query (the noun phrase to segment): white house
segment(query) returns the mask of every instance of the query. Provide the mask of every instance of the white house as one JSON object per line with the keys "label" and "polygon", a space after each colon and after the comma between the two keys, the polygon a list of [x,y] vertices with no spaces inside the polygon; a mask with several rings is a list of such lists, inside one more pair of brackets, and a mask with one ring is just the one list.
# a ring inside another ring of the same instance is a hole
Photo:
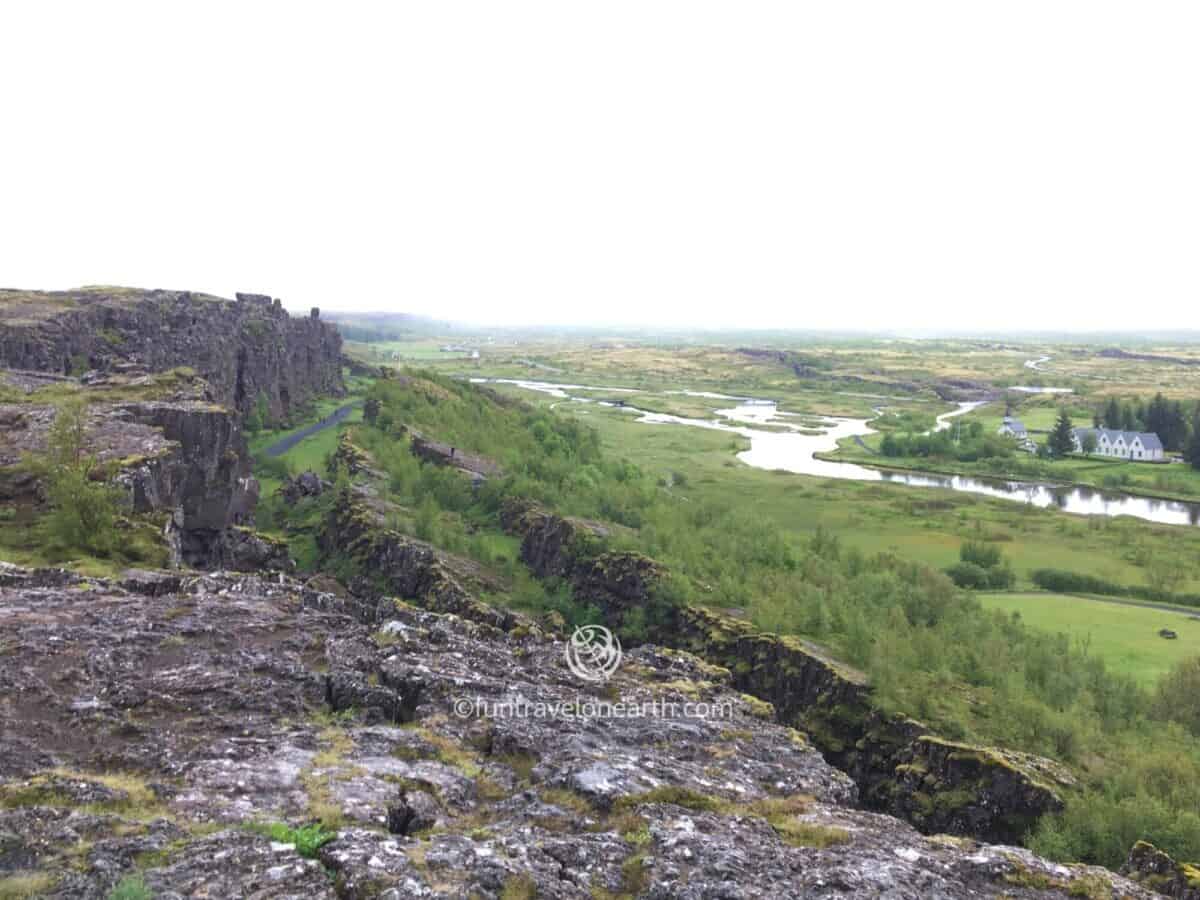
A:
{"label": "white house", "polygon": [[1023,423],[1019,420],[1006,415],[997,431],[1000,436],[1014,437],[1021,449],[1031,452],[1036,452],[1036,445]]}
{"label": "white house", "polygon": [[1165,458],[1163,445],[1157,434],[1126,431],[1102,428],[1076,428],[1071,431],[1075,453],[1083,453],[1083,442],[1089,434],[1095,438],[1095,455],[1138,461],[1161,461]]}

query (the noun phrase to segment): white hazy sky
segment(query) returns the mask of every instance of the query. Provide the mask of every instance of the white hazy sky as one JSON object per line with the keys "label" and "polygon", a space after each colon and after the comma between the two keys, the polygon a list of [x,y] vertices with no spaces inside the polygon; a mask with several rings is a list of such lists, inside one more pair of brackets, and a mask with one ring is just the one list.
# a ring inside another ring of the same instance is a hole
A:
{"label": "white hazy sky", "polygon": [[633,322],[712,326],[1036,328],[1200,327],[1200,5],[1195,2],[971,2],[654,2],[342,2],[64,3],[42,0],[0,6],[0,286],[60,288],[91,283],[271,293],[289,306],[407,311],[491,323]]}

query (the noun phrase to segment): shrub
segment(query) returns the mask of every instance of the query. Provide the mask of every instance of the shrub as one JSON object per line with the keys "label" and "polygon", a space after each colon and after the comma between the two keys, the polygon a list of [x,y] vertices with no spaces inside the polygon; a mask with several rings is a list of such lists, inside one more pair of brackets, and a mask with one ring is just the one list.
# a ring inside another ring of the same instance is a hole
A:
{"label": "shrub", "polygon": [[1152,709],[1156,717],[1165,721],[1173,721],[1184,727],[1195,736],[1200,737],[1200,656],[1179,662],[1158,684]]}
{"label": "shrub", "polygon": [[46,472],[46,491],[51,509],[43,524],[48,542],[61,548],[86,550],[102,556],[111,553],[117,543],[116,523],[120,494],[117,489],[97,478],[100,474],[95,457],[86,448],[86,408],[80,398],[70,398],[59,406],[49,434],[49,460]]}
{"label": "shrub", "polygon": [[988,585],[988,571],[976,563],[964,561],[948,567],[945,572],[957,586],[969,589],[985,589]]}
{"label": "shrub", "polygon": [[256,823],[248,826],[250,830],[263,835],[278,843],[292,844],[299,855],[308,858],[315,858],[319,849],[337,837],[336,832],[327,830],[320,822],[294,828],[284,823]]}
{"label": "shrub", "polygon": [[1169,592],[1149,586],[1139,585],[1123,585],[1085,574],[1062,570],[1045,568],[1031,572],[1031,580],[1041,589],[1062,593],[1087,593],[1108,596],[1127,597],[1155,602],[1166,602],[1180,605],[1200,607],[1200,595]]}
{"label": "shrub", "polygon": [[946,573],[957,586],[969,589],[987,589],[998,590],[1010,588],[1015,581],[1015,576],[1009,564],[998,548],[985,542],[967,541],[960,547],[960,562],[946,569]]}

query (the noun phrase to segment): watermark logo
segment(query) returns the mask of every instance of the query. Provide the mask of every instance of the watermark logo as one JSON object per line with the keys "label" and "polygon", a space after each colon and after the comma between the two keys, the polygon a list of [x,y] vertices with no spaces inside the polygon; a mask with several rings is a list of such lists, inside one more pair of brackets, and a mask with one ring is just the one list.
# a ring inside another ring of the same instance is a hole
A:
{"label": "watermark logo", "polygon": [[615,672],[621,663],[623,654],[619,640],[609,629],[599,625],[585,625],[575,629],[565,647],[564,654],[569,669],[580,679],[591,683],[606,682]]}

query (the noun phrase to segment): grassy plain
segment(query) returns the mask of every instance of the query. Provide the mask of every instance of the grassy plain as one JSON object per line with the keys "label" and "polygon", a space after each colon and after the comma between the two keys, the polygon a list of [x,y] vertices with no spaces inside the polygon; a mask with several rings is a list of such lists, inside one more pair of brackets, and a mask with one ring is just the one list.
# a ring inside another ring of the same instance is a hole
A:
{"label": "grassy plain", "polygon": [[[962,541],[980,539],[995,541],[1012,561],[1022,584],[1029,584],[1028,573],[1037,568],[1059,568],[1090,573],[1120,583],[1145,584],[1146,565],[1156,557],[1171,553],[1185,560],[1192,575],[1183,590],[1200,589],[1200,529],[1160,526],[1126,517],[1114,519],[1082,517],[1006,501],[942,490],[802,476],[753,468],[740,462],[735,455],[749,443],[738,435],[698,428],[638,423],[630,413],[587,404],[560,404],[556,410],[574,414],[598,429],[606,452],[629,459],[665,481],[678,472],[685,476],[685,486],[671,488],[682,500],[706,498],[731,508],[750,508],[797,541],[811,538],[818,526],[866,552],[887,551],[941,568],[956,562]],[[552,398],[504,385],[504,391],[533,403],[555,403]]]}
{"label": "grassy plain", "polygon": [[[1180,612],[1164,608],[1085,598],[1080,596],[1033,592],[985,594],[978,595],[985,607],[1018,614],[1027,625],[1050,632],[1064,632],[1104,659],[1111,669],[1131,676],[1149,687],[1181,660],[1200,655],[1200,614]],[[1176,631],[1178,638],[1170,641],[1159,636],[1159,630],[1164,628]]]}

